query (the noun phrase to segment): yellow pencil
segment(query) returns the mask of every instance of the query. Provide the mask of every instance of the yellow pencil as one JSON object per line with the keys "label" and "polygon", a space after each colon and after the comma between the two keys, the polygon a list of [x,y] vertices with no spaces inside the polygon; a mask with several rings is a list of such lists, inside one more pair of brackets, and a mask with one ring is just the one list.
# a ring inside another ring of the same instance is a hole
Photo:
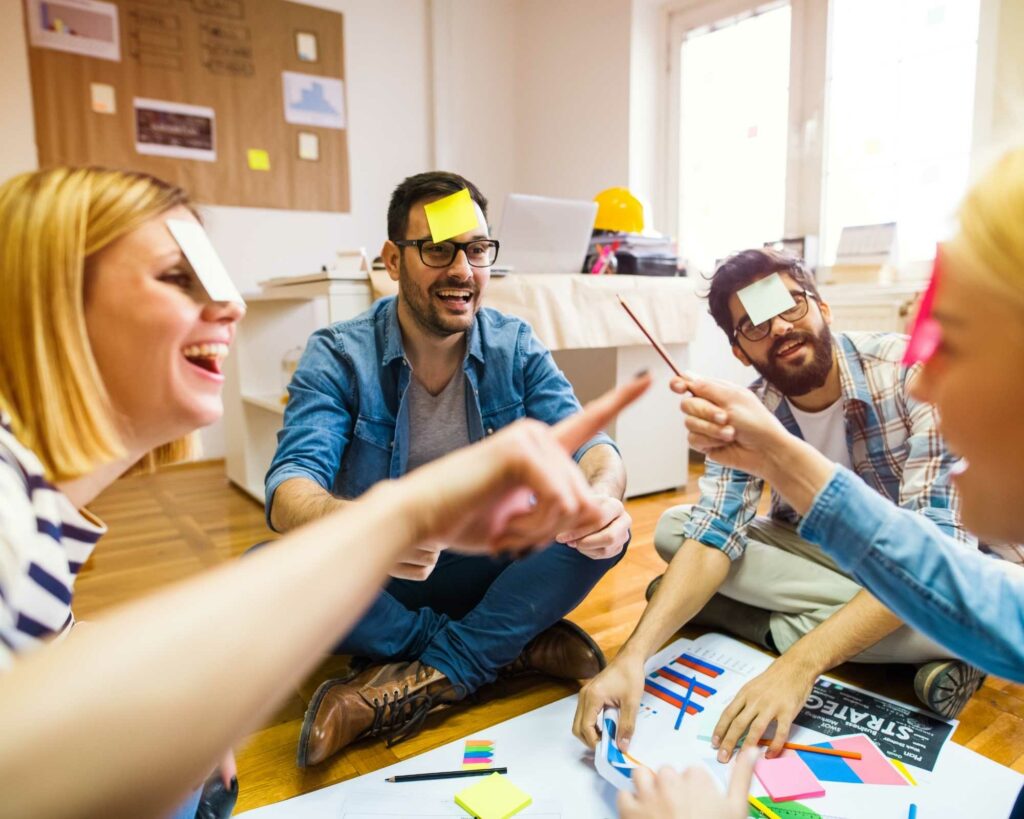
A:
{"label": "yellow pencil", "polygon": [[752,795],[748,795],[748,800],[751,805],[768,819],[782,819],[779,815],[765,805],[758,799]]}

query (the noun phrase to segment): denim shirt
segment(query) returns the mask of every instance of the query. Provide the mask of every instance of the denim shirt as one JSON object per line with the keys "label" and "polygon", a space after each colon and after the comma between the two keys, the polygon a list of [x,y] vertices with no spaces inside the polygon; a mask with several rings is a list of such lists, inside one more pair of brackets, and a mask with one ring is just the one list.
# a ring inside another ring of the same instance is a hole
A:
{"label": "denim shirt", "polygon": [[850,471],[839,465],[824,488],[819,492],[798,530],[802,537],[821,546],[847,572],[903,620],[969,662],[986,671],[1017,682],[1024,682],[1024,568],[979,552],[965,550],[929,518],[898,507],[883,498]]}
{"label": "denim shirt", "polygon": [[[381,298],[365,313],[312,334],[288,388],[289,396],[276,453],[265,479],[265,502],[268,524],[275,490],[283,481],[296,477],[309,478],[341,498],[354,499],[380,480],[401,477],[406,471],[409,447],[408,388],[412,370],[405,356],[397,313],[397,297]],[[579,411],[580,406],[567,380],[526,322],[489,308],[480,308],[469,331],[463,365],[467,383],[466,404],[469,439],[473,443],[525,416],[553,424]],[[577,461],[595,444],[615,444],[601,432],[574,453]]]}

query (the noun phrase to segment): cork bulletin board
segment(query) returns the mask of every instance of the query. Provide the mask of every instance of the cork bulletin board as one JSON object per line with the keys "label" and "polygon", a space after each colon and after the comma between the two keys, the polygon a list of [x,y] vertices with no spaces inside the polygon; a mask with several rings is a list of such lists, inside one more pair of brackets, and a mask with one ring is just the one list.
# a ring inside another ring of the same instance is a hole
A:
{"label": "cork bulletin board", "polygon": [[183,186],[200,202],[223,205],[343,212],[349,211],[349,178],[342,14],[283,0],[24,0],[36,134],[41,167],[57,164],[93,164],[142,170]]}

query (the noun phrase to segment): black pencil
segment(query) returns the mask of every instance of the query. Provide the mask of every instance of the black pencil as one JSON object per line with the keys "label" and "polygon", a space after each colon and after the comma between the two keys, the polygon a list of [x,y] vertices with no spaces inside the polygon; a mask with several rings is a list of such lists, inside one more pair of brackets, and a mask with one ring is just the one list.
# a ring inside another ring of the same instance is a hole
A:
{"label": "black pencil", "polygon": [[493,773],[506,774],[508,769],[505,767],[494,768],[462,770],[392,776],[385,779],[389,782],[405,782],[431,780],[488,775]]}

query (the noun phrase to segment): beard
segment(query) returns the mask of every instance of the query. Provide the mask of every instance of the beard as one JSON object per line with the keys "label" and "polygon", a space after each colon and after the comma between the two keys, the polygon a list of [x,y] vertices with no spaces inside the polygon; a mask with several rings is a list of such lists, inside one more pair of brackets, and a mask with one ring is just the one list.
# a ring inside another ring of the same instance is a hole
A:
{"label": "beard", "polygon": [[[803,331],[793,331],[775,341],[770,348],[765,362],[750,360],[756,371],[788,397],[799,397],[824,385],[833,366],[833,339],[829,328],[826,323],[818,335]],[[779,350],[796,342],[805,342],[810,345],[812,352],[811,361],[795,370],[778,361],[777,357]]]}
{"label": "beard", "polygon": [[[399,282],[400,298],[404,300],[412,316],[422,329],[434,335],[442,337],[467,332],[479,307],[480,288],[475,280],[468,281],[450,278],[434,282],[425,290],[416,283],[409,274],[403,258],[399,260]],[[470,302],[474,308],[468,315],[468,322],[462,317],[444,315],[439,309],[433,297],[436,291],[451,288],[469,290],[472,294]]]}

